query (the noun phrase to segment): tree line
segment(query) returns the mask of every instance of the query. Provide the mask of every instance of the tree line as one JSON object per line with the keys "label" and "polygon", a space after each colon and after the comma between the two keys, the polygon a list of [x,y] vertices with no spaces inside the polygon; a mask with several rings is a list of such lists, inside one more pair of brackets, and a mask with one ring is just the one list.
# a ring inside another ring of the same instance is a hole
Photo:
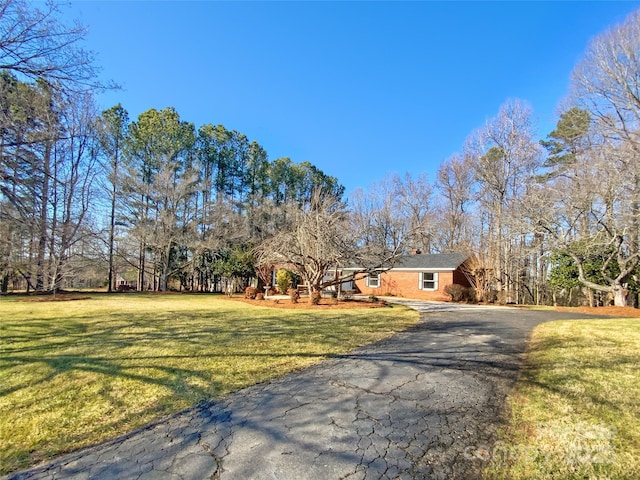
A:
{"label": "tree line", "polygon": [[[397,177],[390,177],[355,195],[357,202],[369,205],[367,221],[380,223],[391,238],[405,239],[404,251],[417,250],[433,253],[471,252],[468,275],[475,286],[478,300],[505,303],[617,305],[637,304],[639,291],[640,191],[639,133],[640,93],[634,85],[616,84],[621,72],[610,72],[611,82],[600,90],[575,90],[574,104],[562,113],[555,129],[543,139],[536,139],[533,128],[533,111],[524,101],[511,100],[502,105],[497,115],[468,136],[459,154],[453,155],[440,165],[434,182],[421,181],[422,209],[407,202],[406,187]],[[620,34],[615,29],[595,40],[591,48],[600,49],[598,42]],[[589,77],[574,77],[575,83],[597,74],[590,70]],[[635,40],[635,52],[640,52],[639,35]],[[632,16],[633,21],[640,25],[640,17]],[[636,63],[633,70],[640,73],[640,64]],[[629,45],[621,39],[615,45]],[[629,71],[629,64],[620,69]],[[414,190],[417,184],[408,182]]]}
{"label": "tree line", "polygon": [[0,129],[0,289],[24,288],[28,291],[49,292],[71,285],[105,283],[111,291],[120,278],[142,290],[166,290],[170,283],[189,290],[218,290],[221,277],[254,275],[250,248],[286,224],[291,206],[304,205],[316,189],[327,195],[342,196],[345,190],[335,179],[308,162],[295,163],[287,156],[270,161],[264,148],[240,132],[210,123],[197,128],[171,108],[149,109],[132,122],[121,104],[98,113],[92,93],[107,86],[98,84],[91,54],[77,47],[86,32],[78,25],[66,26],[58,21],[55,2],[47,3],[42,11],[20,0],[0,1]]}
{"label": "tree line", "polygon": [[265,148],[242,133],[214,124],[197,126],[181,118],[174,108],[150,109],[131,120],[121,104],[99,113],[92,94],[111,85],[98,84],[91,54],[77,47],[85,32],[81,27],[59,23],[54,2],[37,9],[21,0],[1,0],[0,9],[0,290],[19,289],[46,292],[78,286],[117,288],[120,281],[141,290],[221,291],[231,279],[246,283],[256,276],[269,284],[269,264],[289,264],[314,290],[325,287],[328,273],[357,264],[362,274],[389,268],[398,255],[410,252],[469,252],[468,272],[480,300],[536,304],[588,302],[594,304],[637,302],[640,229],[640,168],[636,159],[640,141],[640,92],[636,79],[640,70],[640,15],[637,11],[593,40],[573,72],[569,94],[555,129],[542,138],[537,137],[532,109],[524,100],[507,100],[494,117],[468,136],[458,153],[442,162],[433,181],[425,175],[392,175],[347,197],[339,181],[308,162],[296,163],[286,157],[270,160]]}
{"label": "tree line", "polygon": [[399,181],[398,177],[390,177],[352,196],[352,206],[370,222],[378,223],[388,239],[405,241],[405,251],[418,248],[424,252],[470,252],[469,275],[481,300],[520,303],[551,304],[587,303],[593,305],[638,303],[640,249],[640,82],[640,12],[635,11],[624,22],[610,28],[593,39],[572,73],[569,91],[556,127],[543,138],[536,136],[533,110],[525,101],[514,99],[506,101],[495,116],[469,134],[459,152],[441,163],[434,181]]}
{"label": "tree line", "polygon": [[[270,161],[264,148],[243,134],[220,125],[204,125],[196,129],[192,123],[183,120],[173,108],[147,110],[130,122],[126,110],[119,104],[95,116],[92,104],[77,102],[67,104],[38,85],[30,85],[4,71],[0,85],[12,108],[3,135],[2,217],[3,241],[2,285],[5,291],[10,281],[25,285],[27,290],[55,291],[69,284],[69,279],[87,280],[92,268],[99,278],[107,265],[105,280],[109,290],[116,288],[117,278],[142,290],[166,291],[171,283],[181,289],[205,291],[220,290],[220,279],[236,275],[252,277],[251,248],[285,224],[290,206],[308,203],[314,190],[341,197],[344,189],[337,181],[308,162],[296,163],[285,157]],[[130,277],[132,270],[137,272],[136,279]]]}

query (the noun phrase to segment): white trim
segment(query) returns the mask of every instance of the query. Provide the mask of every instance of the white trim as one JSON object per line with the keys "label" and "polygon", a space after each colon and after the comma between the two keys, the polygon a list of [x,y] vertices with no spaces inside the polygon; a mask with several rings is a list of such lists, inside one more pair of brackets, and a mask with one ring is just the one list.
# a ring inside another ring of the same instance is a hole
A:
{"label": "white trim", "polygon": [[[366,286],[369,288],[380,288],[381,280],[381,276],[378,272],[378,274],[368,274],[366,278]],[[377,279],[376,280],[375,285],[371,285],[369,281],[373,278]]]}
{"label": "white trim", "polygon": [[[426,291],[438,291],[439,281],[439,276],[437,271],[430,271],[426,270],[419,273],[419,289]],[[432,280],[426,280],[427,282],[431,282],[434,284],[434,288],[425,288],[424,285],[425,281],[424,276],[425,273],[429,273],[433,274]]]}

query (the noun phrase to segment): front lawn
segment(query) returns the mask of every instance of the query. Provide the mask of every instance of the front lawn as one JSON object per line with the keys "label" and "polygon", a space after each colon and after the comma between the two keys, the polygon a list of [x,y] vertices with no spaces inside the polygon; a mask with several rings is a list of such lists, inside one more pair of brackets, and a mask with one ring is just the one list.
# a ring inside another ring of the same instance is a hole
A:
{"label": "front lawn", "polygon": [[525,368],[515,392],[510,399],[511,417],[510,424],[503,430],[501,440],[489,451],[482,451],[480,456],[489,461],[485,475],[486,479],[582,479],[640,479],[640,319],[621,319],[566,321],[543,324],[535,329],[525,364]]}
{"label": "front lawn", "polygon": [[372,309],[326,310],[287,310],[254,306],[213,295],[167,295],[120,294],[116,295],[94,295],[74,301],[36,302],[20,297],[0,297],[0,475],[23,468],[64,452],[117,436],[149,422],[196,404],[309,365],[329,356],[346,352],[357,346],[376,341],[417,323],[418,313],[398,306]]}

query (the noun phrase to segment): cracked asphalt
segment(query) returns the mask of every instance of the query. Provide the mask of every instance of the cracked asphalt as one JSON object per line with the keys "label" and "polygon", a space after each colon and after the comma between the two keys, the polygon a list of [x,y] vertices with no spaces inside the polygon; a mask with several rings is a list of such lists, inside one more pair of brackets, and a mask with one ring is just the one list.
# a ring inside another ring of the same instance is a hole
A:
{"label": "cracked asphalt", "polygon": [[58,458],[51,463],[5,477],[9,479],[252,479],[305,480],[434,479],[479,479],[483,462],[474,455],[491,446],[502,417],[505,397],[514,384],[530,330],[541,321],[579,317],[568,313],[405,301],[398,301],[424,312],[419,324],[386,340],[322,362],[302,371],[245,389],[215,401],[198,406],[114,440]]}

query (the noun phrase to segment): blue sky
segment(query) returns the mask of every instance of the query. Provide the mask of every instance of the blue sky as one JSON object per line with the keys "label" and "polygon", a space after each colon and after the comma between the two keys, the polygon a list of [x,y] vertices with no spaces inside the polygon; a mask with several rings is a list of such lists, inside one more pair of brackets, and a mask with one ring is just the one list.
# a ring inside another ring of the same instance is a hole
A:
{"label": "blue sky", "polygon": [[555,126],[558,103],[566,93],[571,72],[590,39],[640,6],[638,2],[234,2],[73,1],[61,11],[89,27],[86,47],[95,52],[104,77],[118,82],[124,89],[99,95],[98,101],[103,110],[121,102],[133,119],[149,108],[175,107],[182,119],[200,125],[210,123],[237,130],[263,145],[272,160],[286,155],[296,162],[309,161],[328,174],[336,176],[349,191],[382,179],[387,173],[427,173],[433,181],[440,162],[461,149],[466,136],[496,114],[501,104],[511,97],[526,100],[533,106],[541,138]]}

